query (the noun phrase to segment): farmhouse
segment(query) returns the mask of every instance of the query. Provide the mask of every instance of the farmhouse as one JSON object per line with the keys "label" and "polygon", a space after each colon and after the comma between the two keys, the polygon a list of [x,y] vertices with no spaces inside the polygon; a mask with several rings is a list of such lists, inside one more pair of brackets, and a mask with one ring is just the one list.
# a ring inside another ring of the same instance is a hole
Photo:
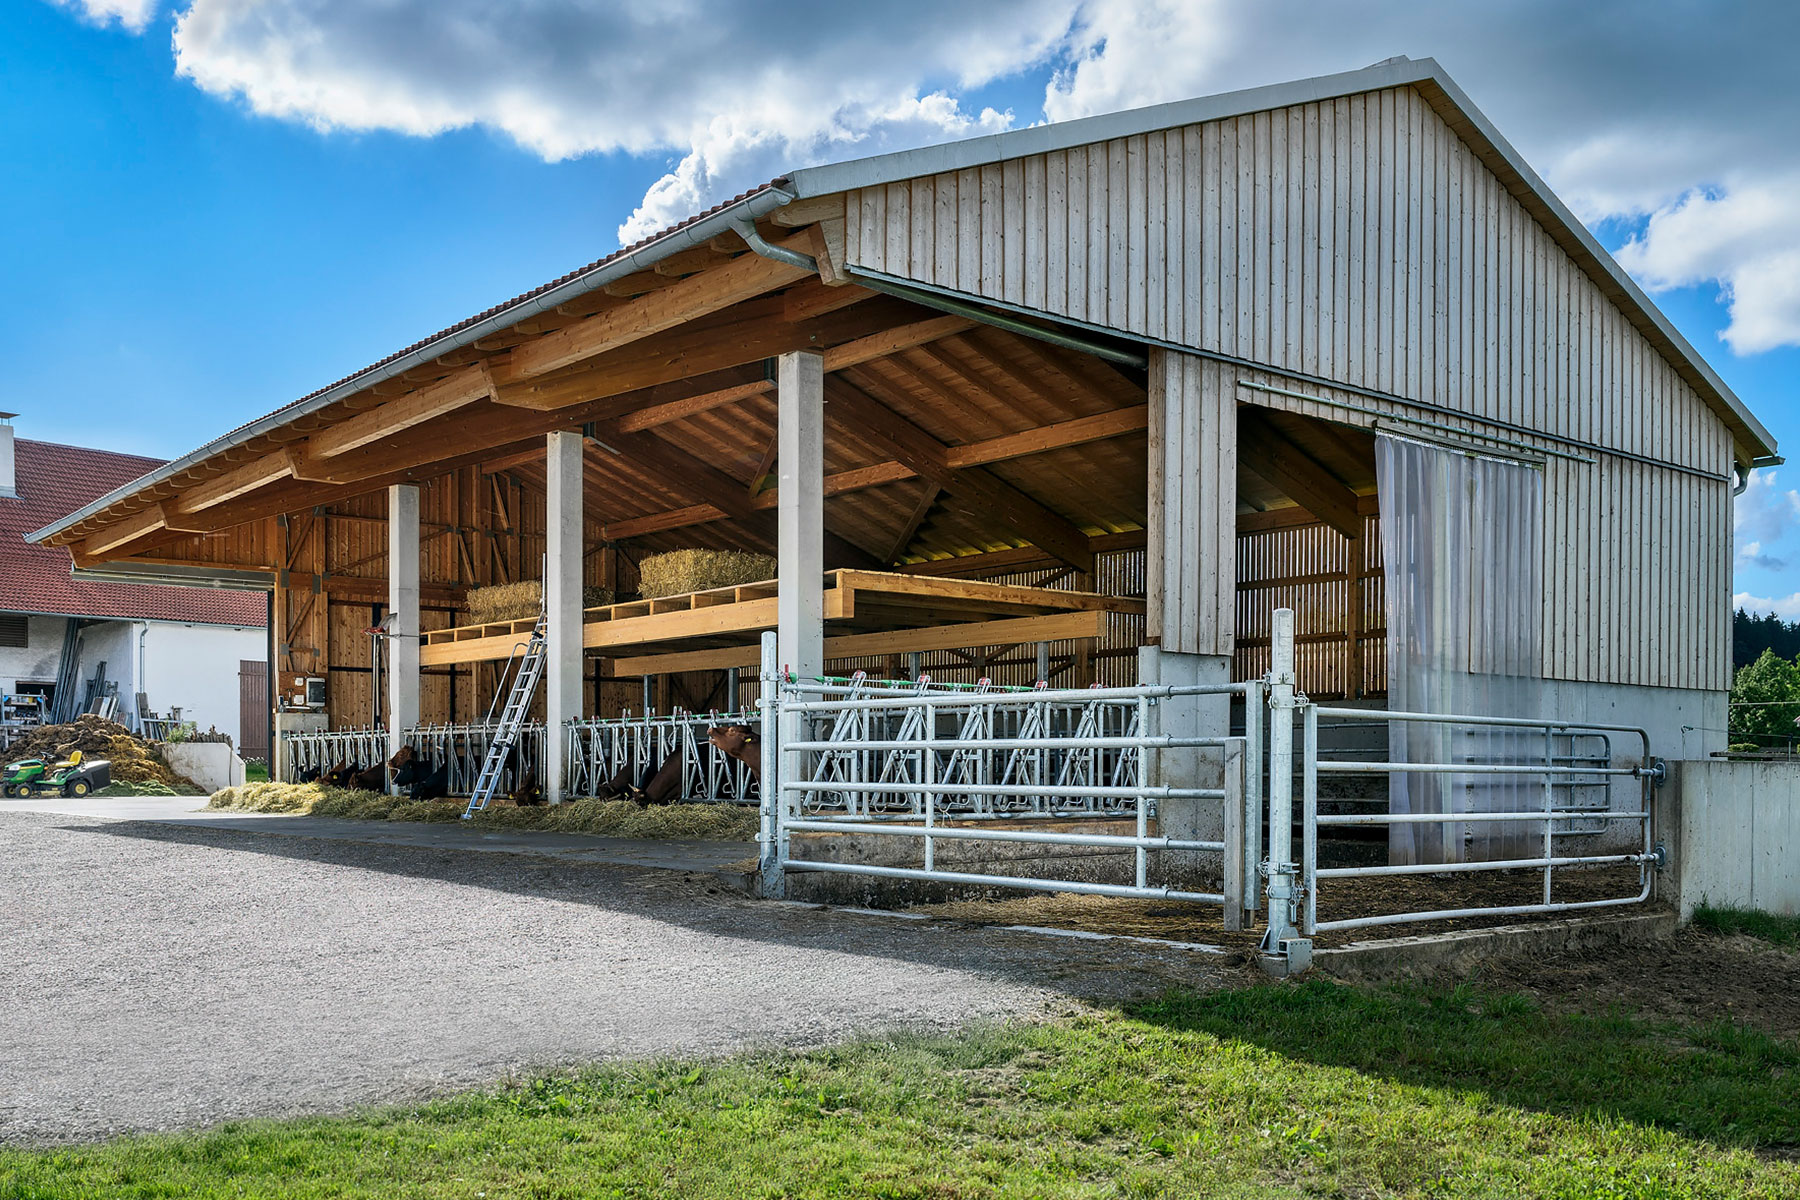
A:
{"label": "farmhouse", "polygon": [[[533,622],[471,624],[470,588],[545,579],[544,790],[564,793],[567,722],[640,707],[739,710],[757,697],[758,635],[774,628],[787,672],[1082,687],[1157,680],[1228,684],[1268,672],[1273,612],[1296,613],[1296,684],[1308,697],[1431,711],[1486,711],[1645,727],[1657,756],[1694,759],[1724,746],[1734,490],[1776,454],[1771,436],[1434,61],[1400,58],[1352,72],[796,171],[408,347],[76,508],[30,535],[73,554],[77,578],[224,584],[272,591],[277,677],[322,680],[325,721],[392,730],[481,720]],[[761,551],[780,561],[769,582],[635,600],[644,557],[684,548]],[[583,587],[607,588],[616,602],[583,609]],[[1200,716],[1222,735],[1230,718],[1223,705]]]}
{"label": "farmhouse", "polygon": [[13,698],[0,718],[0,741],[23,729],[22,719],[68,719],[84,711],[99,711],[133,729],[160,735],[159,721],[191,721],[233,736],[241,754],[262,757],[268,754],[266,597],[241,591],[188,587],[144,587],[72,577],[69,553],[58,547],[28,544],[23,536],[77,505],[130,482],[162,465],[160,460],[16,437],[12,414],[0,412],[0,694]]}

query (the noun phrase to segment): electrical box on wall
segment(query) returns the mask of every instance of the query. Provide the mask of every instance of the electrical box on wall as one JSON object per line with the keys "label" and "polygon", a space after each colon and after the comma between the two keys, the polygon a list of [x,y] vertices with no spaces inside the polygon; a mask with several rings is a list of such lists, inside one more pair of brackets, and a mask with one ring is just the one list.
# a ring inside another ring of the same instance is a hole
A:
{"label": "electrical box on wall", "polygon": [[321,677],[308,676],[295,673],[283,673],[280,682],[280,701],[282,706],[289,709],[323,709],[326,705],[326,680]]}

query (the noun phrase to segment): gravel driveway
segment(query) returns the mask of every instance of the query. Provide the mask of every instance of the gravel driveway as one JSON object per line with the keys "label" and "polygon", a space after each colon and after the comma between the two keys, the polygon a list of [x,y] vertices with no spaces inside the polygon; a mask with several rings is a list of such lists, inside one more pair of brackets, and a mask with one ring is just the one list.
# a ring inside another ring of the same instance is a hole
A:
{"label": "gravel driveway", "polygon": [[893,1028],[946,1029],[971,1021],[1051,1015],[1078,998],[1114,998],[1174,986],[1205,987],[1240,978],[1229,959],[1126,942],[1090,942],[757,902],[720,891],[711,878],[502,853],[480,853],[13,811],[0,815],[0,1140],[86,1139],[120,1131],[196,1126],[234,1117],[328,1111],[491,1082],[518,1071],[614,1057],[718,1053],[749,1046],[803,1046]]}

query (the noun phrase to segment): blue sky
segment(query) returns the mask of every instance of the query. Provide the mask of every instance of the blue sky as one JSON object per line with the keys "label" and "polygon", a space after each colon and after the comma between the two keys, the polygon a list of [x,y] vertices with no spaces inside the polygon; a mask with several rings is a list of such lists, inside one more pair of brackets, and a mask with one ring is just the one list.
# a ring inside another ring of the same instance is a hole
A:
{"label": "blue sky", "polygon": [[[413,341],[792,165],[1356,66],[1396,53],[1436,56],[1648,287],[1676,323],[1800,460],[1800,199],[1800,149],[1792,136],[1800,91],[1782,60],[1799,30],[1788,5],[1742,5],[1728,22],[1688,4],[1561,6],[1531,0],[1456,19],[1430,3],[1347,1],[1325,9],[1290,0],[1255,6],[1169,0],[995,0],[989,5],[873,0],[857,7],[797,0],[774,7],[703,0],[639,9],[587,0],[280,0],[16,0],[0,15],[1,349],[11,369],[0,408],[18,410],[20,435],[172,457]],[[1738,590],[1755,603],[1799,617],[1800,465],[1763,474],[1740,508]]]}

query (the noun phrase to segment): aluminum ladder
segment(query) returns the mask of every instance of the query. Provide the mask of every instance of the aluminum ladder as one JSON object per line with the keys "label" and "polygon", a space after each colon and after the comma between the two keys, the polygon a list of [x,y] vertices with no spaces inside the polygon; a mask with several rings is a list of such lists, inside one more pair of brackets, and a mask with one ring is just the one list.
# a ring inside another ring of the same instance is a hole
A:
{"label": "aluminum ladder", "polygon": [[489,746],[462,819],[469,819],[486,808],[497,788],[508,757],[516,743],[533,699],[543,670],[545,651],[545,616],[540,614],[502,710],[495,735]]}

